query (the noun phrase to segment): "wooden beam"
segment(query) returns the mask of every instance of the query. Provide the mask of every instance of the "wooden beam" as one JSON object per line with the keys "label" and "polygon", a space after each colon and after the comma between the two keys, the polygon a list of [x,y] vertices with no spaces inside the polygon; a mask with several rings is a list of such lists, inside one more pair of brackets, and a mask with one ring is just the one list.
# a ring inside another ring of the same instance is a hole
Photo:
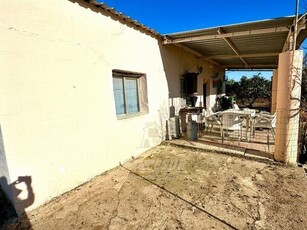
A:
{"label": "wooden beam", "polygon": [[253,54],[248,54],[232,55],[219,55],[205,56],[209,59],[225,59],[238,58],[242,57],[243,58],[262,57],[278,56],[280,54],[278,53],[257,53]]}
{"label": "wooden beam", "polygon": [[[237,48],[228,37],[223,37],[223,39],[229,46],[234,52],[241,60],[241,61],[246,65],[244,66],[248,68],[248,64],[245,60],[244,58],[240,57],[240,54]],[[222,29],[220,27],[217,32],[218,32],[218,34],[222,35],[223,33]]]}
{"label": "wooden beam", "polygon": [[198,57],[203,59],[209,63],[210,63],[218,67],[223,68],[220,63],[214,61],[209,59],[203,55],[196,51],[195,51],[192,49],[188,47],[181,44],[173,44],[195,55]]}
{"label": "wooden beam", "polygon": [[173,39],[166,37],[163,42],[163,44],[170,44],[186,42],[199,41],[216,39],[220,39],[234,37],[243,36],[256,35],[273,33],[288,32],[289,28],[285,26],[281,26],[279,27],[275,27],[263,29],[248,30],[244,31],[235,32],[219,34],[205,35],[193,36],[181,38]]}
{"label": "wooden beam", "polygon": [[251,64],[247,67],[249,68],[243,67],[245,66],[241,64],[236,64],[232,65],[223,65],[223,68],[228,69],[254,69],[252,68],[261,69],[274,69],[279,65],[275,64]]}

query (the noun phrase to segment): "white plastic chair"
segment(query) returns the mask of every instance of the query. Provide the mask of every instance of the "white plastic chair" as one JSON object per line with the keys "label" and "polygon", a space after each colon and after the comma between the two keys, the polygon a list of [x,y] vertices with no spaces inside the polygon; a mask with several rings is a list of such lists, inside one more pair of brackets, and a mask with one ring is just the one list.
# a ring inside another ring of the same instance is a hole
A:
{"label": "white plastic chair", "polygon": [[243,111],[250,112],[251,117],[255,117],[256,115],[256,110],[255,109],[243,108]]}
{"label": "white plastic chair", "polygon": [[275,136],[276,118],[276,113],[272,114],[274,115],[267,113],[259,113],[259,114],[253,121],[253,136],[255,136],[255,129],[258,128],[262,128],[271,130],[273,138],[275,141]]}
{"label": "white plastic chair", "polygon": [[227,135],[229,131],[238,131],[241,133],[238,136],[239,141],[241,140],[242,136],[242,132],[243,122],[239,114],[238,114],[234,112],[230,111],[228,112],[223,112],[221,116],[221,120],[222,126],[221,124],[222,134],[223,139],[224,137],[224,130],[227,130]]}
{"label": "white plastic chair", "polygon": [[202,123],[205,124],[205,128],[209,128],[210,126],[210,133],[212,132],[213,126],[218,126],[220,128],[220,132],[222,131],[221,128],[221,124],[222,124],[218,116],[218,113],[213,113],[212,110],[204,110],[202,116]]}

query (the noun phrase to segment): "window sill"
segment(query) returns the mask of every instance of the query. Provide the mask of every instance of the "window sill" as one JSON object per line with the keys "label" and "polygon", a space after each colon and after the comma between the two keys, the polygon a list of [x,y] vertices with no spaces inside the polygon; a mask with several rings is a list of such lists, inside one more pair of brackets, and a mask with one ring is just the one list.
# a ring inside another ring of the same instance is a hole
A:
{"label": "window sill", "polygon": [[142,116],[148,114],[148,112],[140,112],[136,113],[127,115],[117,115],[117,120],[123,120],[133,118]]}

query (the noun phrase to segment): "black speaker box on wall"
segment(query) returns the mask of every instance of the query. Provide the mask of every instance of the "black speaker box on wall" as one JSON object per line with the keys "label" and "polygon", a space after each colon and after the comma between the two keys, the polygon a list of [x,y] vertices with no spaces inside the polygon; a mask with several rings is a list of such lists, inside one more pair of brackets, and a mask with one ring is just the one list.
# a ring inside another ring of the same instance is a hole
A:
{"label": "black speaker box on wall", "polygon": [[186,91],[187,95],[192,94],[196,92],[197,92],[197,73],[186,73],[184,76],[186,83]]}

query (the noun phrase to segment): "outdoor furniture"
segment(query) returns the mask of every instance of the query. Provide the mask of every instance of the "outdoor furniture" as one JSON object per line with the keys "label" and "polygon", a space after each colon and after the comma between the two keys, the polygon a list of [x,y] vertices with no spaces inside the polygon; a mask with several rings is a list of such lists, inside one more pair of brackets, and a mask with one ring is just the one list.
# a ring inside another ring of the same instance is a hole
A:
{"label": "outdoor furniture", "polygon": [[250,118],[251,116],[252,118],[256,116],[256,110],[254,109],[247,108],[243,108],[243,111],[249,113],[250,114]]}
{"label": "outdoor furniture", "polygon": [[208,110],[203,110],[198,116],[197,122],[201,128],[202,127],[205,126],[205,129],[210,127],[210,133],[212,132],[213,126],[217,126],[220,127],[221,125],[220,118],[219,120],[218,114],[220,113],[215,113],[210,109],[206,109]]}
{"label": "outdoor furniture", "polygon": [[234,108],[232,109],[239,110],[240,110],[239,106],[235,103],[233,103],[232,107]]}
{"label": "outdoor furniture", "polygon": [[220,127],[220,130],[222,134],[221,125],[222,123],[221,122],[218,115],[216,114],[211,114],[213,115],[205,116],[204,118],[205,124],[207,127],[211,126],[210,130],[210,134],[212,131],[214,125],[215,127],[215,125]]}
{"label": "outdoor furniture", "polygon": [[272,115],[270,112],[264,111],[263,110],[258,113],[262,115],[273,116],[274,116],[274,114]]}
{"label": "outdoor furniture", "polygon": [[[256,115],[256,111],[253,109],[245,109],[241,110],[230,109],[223,111],[219,113],[220,116],[225,113],[232,113],[237,115],[241,118],[243,126],[245,126],[245,138],[246,140],[251,139],[252,127],[252,118]],[[250,138],[248,138],[248,132],[250,132]]]}
{"label": "outdoor furniture", "polygon": [[192,119],[194,118],[191,119],[196,121],[198,126],[198,130],[202,130],[203,128],[204,123],[205,125],[204,117],[203,113],[199,113],[201,114],[196,115],[196,119]]}
{"label": "outdoor furniture", "polygon": [[275,136],[276,118],[276,113],[272,114],[266,113],[259,113],[259,115],[254,119],[252,123],[253,129],[253,136],[255,136],[255,129],[258,128],[262,128],[271,130],[273,138],[275,141]]}
{"label": "outdoor furniture", "polygon": [[227,110],[222,113],[221,114],[221,135],[224,139],[224,130],[228,131],[227,132],[228,135],[229,133],[229,131],[239,131],[240,133],[238,136],[238,140],[240,141],[242,137],[242,133],[243,121],[241,118],[240,114],[236,112]]}

